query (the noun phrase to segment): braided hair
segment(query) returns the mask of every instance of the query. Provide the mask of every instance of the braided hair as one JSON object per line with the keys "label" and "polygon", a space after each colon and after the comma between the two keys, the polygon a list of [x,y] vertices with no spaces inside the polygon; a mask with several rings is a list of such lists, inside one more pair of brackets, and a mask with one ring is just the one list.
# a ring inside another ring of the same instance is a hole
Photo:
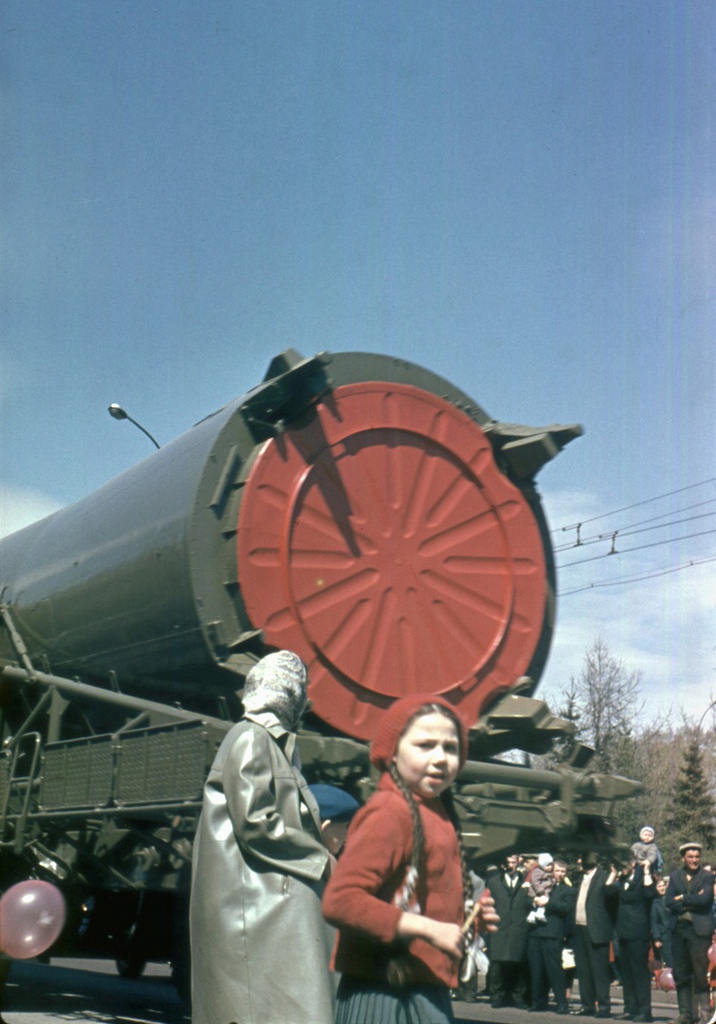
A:
{"label": "braided hair", "polygon": [[[422,820],[417,802],[399,772],[395,763],[391,761],[387,768],[391,778],[408,803],[412,821],[413,841],[409,868],[415,869],[416,877],[420,876],[424,854],[425,839]],[[452,793],[449,787],[439,796],[445,811],[455,830],[460,855],[463,889],[463,904],[472,903],[473,889],[469,868],[462,838],[461,824]],[[402,736],[416,719],[431,714],[439,714],[449,719],[454,724],[457,736],[462,737],[461,725],[456,715],[448,708],[441,704],[427,702],[415,711],[405,724]]]}
{"label": "braided hair", "polygon": [[[396,701],[381,720],[371,746],[371,762],[378,769],[387,772],[406,801],[411,815],[413,839],[410,860],[402,888],[396,895],[394,902],[407,912],[421,912],[416,897],[420,875],[424,868],[425,836],[418,802],[399,771],[395,759],[397,748],[406,731],[417,718],[432,714],[440,714],[453,723],[460,746],[460,766],[465,762],[467,736],[464,725],[447,702],[428,695],[415,695]],[[414,962],[403,941],[390,946],[385,967],[386,980],[391,987],[401,988],[412,981],[414,970]],[[459,818],[449,788],[439,795],[443,807],[456,832],[461,864],[463,887],[463,904],[472,899],[472,886],[463,848]]]}

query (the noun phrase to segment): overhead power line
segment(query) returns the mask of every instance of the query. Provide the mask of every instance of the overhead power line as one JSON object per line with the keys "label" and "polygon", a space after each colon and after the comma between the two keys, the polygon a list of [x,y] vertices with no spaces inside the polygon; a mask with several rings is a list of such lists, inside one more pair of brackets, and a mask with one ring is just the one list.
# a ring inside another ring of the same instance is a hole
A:
{"label": "overhead power line", "polygon": [[632,526],[618,529],[597,535],[591,538],[583,539],[578,544],[563,545],[554,549],[556,553],[573,550],[578,547],[584,547],[607,541],[615,542],[617,538],[623,538],[673,526],[685,524],[716,515],[716,510],[697,515],[639,528],[634,528],[640,524],[632,524]]}
{"label": "overhead power line", "polygon": [[631,552],[638,551],[673,543],[692,538],[697,537],[710,535],[716,533],[716,529],[713,530],[703,531],[685,535],[681,537],[668,539],[647,544],[617,550],[615,546],[616,536],[613,538],[612,547],[609,551],[587,558],[561,564],[556,568],[561,569],[582,564],[619,554],[626,554]]}
{"label": "overhead power line", "polygon": [[595,583],[591,582],[586,585],[563,591],[559,591],[559,596],[562,597],[589,590],[640,582],[667,575],[712,562],[716,561],[716,556],[699,559],[694,559],[679,565],[634,575],[617,578]]}
{"label": "overhead power line", "polygon": [[[609,544],[609,549],[590,556],[563,563],[557,566],[559,570],[601,560],[616,555],[625,555],[716,533],[716,529],[695,532],[677,537],[671,537],[626,548],[621,546],[626,538],[669,527],[675,527],[716,515],[716,509],[689,515],[683,514],[716,503],[716,496],[665,512],[632,521],[625,525],[586,537],[582,537],[582,529],[585,525],[695,489],[716,483],[716,476],[697,483],[622,507],[551,531],[554,534],[576,530],[576,538],[572,541],[556,545],[553,551],[557,554],[597,544]],[[640,582],[697,567],[715,561],[716,555],[688,560],[672,567],[646,569],[616,578],[574,586],[566,590],[559,590],[560,597],[597,589]]]}
{"label": "overhead power line", "polygon": [[[695,503],[648,518],[631,523],[627,526],[619,528],[618,532],[623,536],[624,532],[651,523],[698,508],[716,503],[716,497]],[[581,537],[581,533],[578,540],[554,546],[555,553],[594,543],[611,536],[614,531],[609,531],[590,537]],[[693,516],[679,522],[687,522],[699,517]],[[665,525],[675,525],[676,521],[664,524]]]}
{"label": "overhead power line", "polygon": [[710,484],[716,483],[716,477],[712,477],[700,482],[681,488],[638,502],[604,513],[567,525],[550,530],[553,534],[563,532],[570,530],[581,530],[582,527],[590,523],[648,504]]}

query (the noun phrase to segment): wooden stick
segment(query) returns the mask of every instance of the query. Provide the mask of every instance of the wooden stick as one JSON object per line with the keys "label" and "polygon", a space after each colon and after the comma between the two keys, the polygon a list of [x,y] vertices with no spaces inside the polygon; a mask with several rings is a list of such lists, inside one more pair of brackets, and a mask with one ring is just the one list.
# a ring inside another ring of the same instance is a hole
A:
{"label": "wooden stick", "polygon": [[462,926],[461,930],[463,935],[466,935],[476,918],[480,910],[480,904],[478,899],[471,910]]}

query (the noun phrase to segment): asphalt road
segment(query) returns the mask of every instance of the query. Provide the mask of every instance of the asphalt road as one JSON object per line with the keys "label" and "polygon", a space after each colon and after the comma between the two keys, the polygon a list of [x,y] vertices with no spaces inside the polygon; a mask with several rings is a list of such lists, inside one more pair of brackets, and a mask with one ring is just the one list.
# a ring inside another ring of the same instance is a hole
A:
{"label": "asphalt road", "polygon": [[[6,989],[2,1017],[9,1024],[51,1024],[58,1021],[114,1022],[118,1024],[188,1024],[189,1020],[170,977],[169,966],[150,963],[143,977],[133,980],[119,978],[112,961],[53,959],[48,964],[14,961]],[[565,1024],[569,1019],[549,1012],[535,1014],[516,1009],[493,1009],[483,996],[474,1003],[454,1002],[456,1024]],[[653,995],[653,1016],[659,1024],[674,1021],[676,1014],[675,995],[654,990]],[[614,1015],[623,1011],[621,989],[615,986],[612,990]]]}
{"label": "asphalt road", "polygon": [[[497,1010],[492,1008],[486,999],[482,999],[476,1003],[454,1003],[456,1024],[472,1024],[477,1021],[486,1024],[569,1024],[571,1019],[575,1024],[583,1019],[578,1017],[572,1018],[558,1015],[551,1010],[537,1013],[511,1008]],[[673,1023],[677,1017],[676,1001],[672,993],[652,992],[652,1014],[657,1024]],[[615,987],[612,991],[612,1013],[613,1017],[623,1012],[622,990]],[[572,999],[572,1009],[579,1008],[578,1000]],[[585,1024],[589,1024],[592,1018],[584,1018]],[[598,1024],[594,1018],[593,1024]]]}
{"label": "asphalt road", "polygon": [[53,959],[48,965],[32,961],[14,961],[4,996],[2,1017],[9,1024],[48,1024],[59,1021],[115,1022],[119,1024],[184,1024],[189,1021],[172,981],[169,966],[149,964],[142,978],[132,980],[119,977],[113,962],[104,960]]}

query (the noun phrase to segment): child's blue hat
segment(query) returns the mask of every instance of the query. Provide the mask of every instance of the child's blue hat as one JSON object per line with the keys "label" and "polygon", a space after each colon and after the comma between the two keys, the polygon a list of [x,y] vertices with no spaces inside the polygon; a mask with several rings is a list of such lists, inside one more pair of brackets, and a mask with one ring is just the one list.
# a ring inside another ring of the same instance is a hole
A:
{"label": "child's blue hat", "polygon": [[330,820],[336,822],[343,822],[351,820],[360,805],[348,792],[335,786],[323,784],[314,784],[309,787],[318,804],[320,817],[322,821]]}

